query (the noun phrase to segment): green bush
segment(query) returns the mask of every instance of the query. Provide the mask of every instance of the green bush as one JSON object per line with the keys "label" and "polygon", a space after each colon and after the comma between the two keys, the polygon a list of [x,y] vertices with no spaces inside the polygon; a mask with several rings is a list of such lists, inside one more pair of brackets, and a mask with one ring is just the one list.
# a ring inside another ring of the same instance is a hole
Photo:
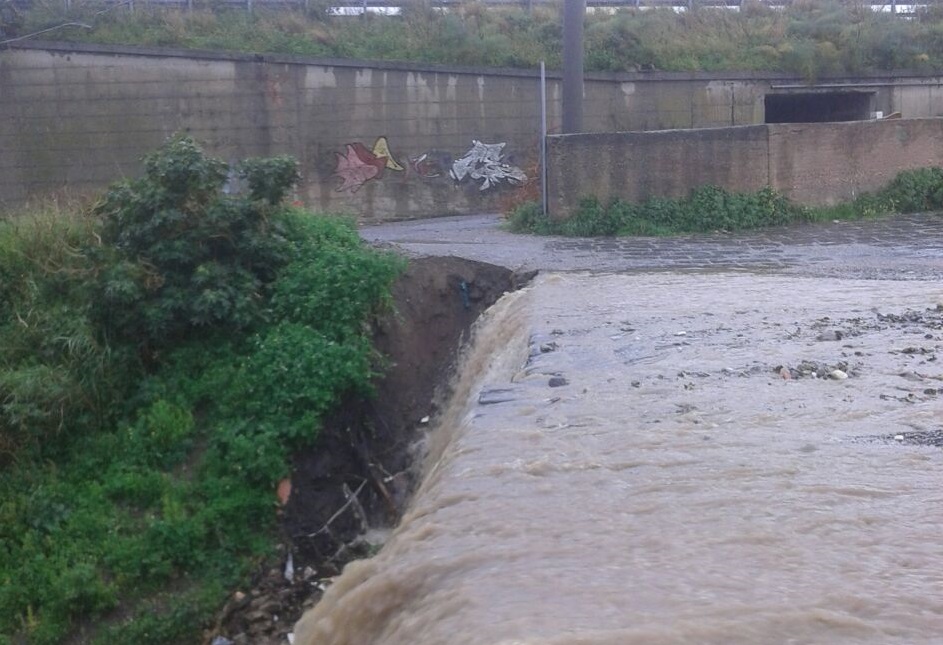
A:
{"label": "green bush", "polygon": [[781,195],[767,188],[754,193],[730,193],[713,185],[694,189],[686,199],[652,198],[640,204],[632,204],[620,199],[604,206],[595,198],[583,199],[572,217],[561,220],[549,220],[540,215],[539,206],[528,204],[519,207],[509,216],[509,227],[512,231],[574,236],[652,235],[720,231],[731,231],[789,224],[808,220],[812,216],[809,210],[793,204]]}
{"label": "green bush", "polygon": [[298,177],[294,161],[285,158],[247,161],[242,170],[251,190],[249,196],[230,196],[222,193],[229,171],[225,162],[207,157],[192,139],[180,136],[144,159],[145,176],[114,185],[95,209],[103,221],[102,238],[106,250],[93,311],[108,335],[125,341],[133,339],[149,348],[166,346],[197,330],[221,327],[235,331],[248,329],[259,321],[266,288],[286,259],[286,246],[273,211]]}
{"label": "green bush", "polygon": [[900,172],[891,183],[878,193],[877,197],[887,204],[889,208],[905,213],[943,209],[943,169],[936,167],[931,167]]}
{"label": "green bush", "polygon": [[543,229],[550,227],[548,220],[544,217],[541,203],[528,201],[514,207],[508,215],[507,228],[514,232],[527,232],[543,234],[550,232]]}

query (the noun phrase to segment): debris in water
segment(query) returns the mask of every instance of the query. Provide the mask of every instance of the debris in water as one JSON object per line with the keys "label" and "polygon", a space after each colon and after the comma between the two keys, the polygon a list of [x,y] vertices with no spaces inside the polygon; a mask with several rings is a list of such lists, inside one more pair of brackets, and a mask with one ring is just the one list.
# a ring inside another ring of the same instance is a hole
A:
{"label": "debris in water", "polygon": [[276,493],[280,503],[283,506],[287,504],[290,497],[292,487],[290,478],[283,478],[278,484]]}
{"label": "debris in water", "polygon": [[848,374],[840,369],[836,369],[829,372],[829,377],[834,380],[844,380],[848,378]]}
{"label": "debris in water", "polygon": [[284,570],[284,578],[289,582],[294,582],[294,573],[293,554],[289,552],[286,562]]}

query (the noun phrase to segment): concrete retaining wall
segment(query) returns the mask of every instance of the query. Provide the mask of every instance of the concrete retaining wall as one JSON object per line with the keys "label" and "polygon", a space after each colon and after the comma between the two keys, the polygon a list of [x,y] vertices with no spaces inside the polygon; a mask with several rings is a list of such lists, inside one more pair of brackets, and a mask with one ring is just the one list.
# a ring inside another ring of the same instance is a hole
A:
{"label": "concrete retaining wall", "polygon": [[657,132],[565,135],[548,138],[548,186],[550,215],[562,219],[573,212],[582,197],[594,196],[605,202],[617,198],[638,202],[651,197],[684,197],[695,187],[711,184],[733,191],[753,191],[768,185],[798,202],[811,205],[832,204],[884,186],[901,170],[943,164],[943,118],[883,121],[755,126]]}
{"label": "concrete retaining wall", "polygon": [[824,124],[769,125],[770,184],[801,203],[814,204],[828,204],[852,199],[860,193],[874,191],[887,184],[901,170],[922,167],[943,165],[943,119],[922,119]]}
{"label": "concrete retaining wall", "polygon": [[548,138],[548,189],[551,215],[566,217],[583,197],[592,195],[607,201],[616,197],[636,202],[652,197],[684,197],[695,186],[709,184],[723,186],[740,191],[754,191],[769,183],[767,126],[761,126],[627,133],[561,135]]}
{"label": "concrete retaining wall", "polygon": [[[320,210],[352,212],[365,221],[496,210],[536,173],[539,114],[538,79],[534,71],[456,68],[430,65],[326,60],[78,44],[25,43],[0,51],[0,208],[12,207],[30,197],[62,189],[78,193],[96,191],[118,177],[139,173],[139,157],[179,130],[189,131],[214,154],[232,162],[248,156],[291,154],[300,159],[304,180],[298,196]],[[773,74],[587,74],[584,128],[589,132],[715,127],[763,123],[765,94],[802,86],[799,79]],[[943,113],[943,81],[936,77],[829,79],[823,88],[844,84],[867,85],[874,93],[874,109],[920,117]],[[705,133],[676,150],[673,165],[693,154],[713,155],[743,172],[744,186],[757,181],[752,157],[739,161],[744,145]],[[688,169],[678,175],[656,155],[635,156],[631,162],[651,187],[669,180],[674,191],[722,169]],[[549,75],[549,130],[559,131],[560,86],[557,77]],[[657,148],[667,135],[658,135],[644,145]]]}

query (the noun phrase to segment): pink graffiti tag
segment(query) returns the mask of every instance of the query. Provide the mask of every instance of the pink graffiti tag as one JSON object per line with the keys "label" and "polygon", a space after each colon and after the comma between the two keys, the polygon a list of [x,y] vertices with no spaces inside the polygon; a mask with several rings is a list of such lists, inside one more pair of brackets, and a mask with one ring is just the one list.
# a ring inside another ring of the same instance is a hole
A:
{"label": "pink graffiti tag", "polygon": [[342,184],[336,189],[340,191],[349,190],[356,193],[367,181],[380,176],[387,163],[387,157],[378,157],[360,142],[346,145],[345,153],[335,153],[337,160],[335,175],[342,179]]}
{"label": "pink graffiti tag", "polygon": [[382,136],[377,138],[372,149],[368,149],[364,144],[358,142],[346,145],[345,153],[335,153],[337,160],[335,175],[343,180],[337,191],[349,190],[356,193],[367,181],[376,178],[381,178],[385,170],[402,172],[406,169],[396,161],[390,149],[387,137]]}

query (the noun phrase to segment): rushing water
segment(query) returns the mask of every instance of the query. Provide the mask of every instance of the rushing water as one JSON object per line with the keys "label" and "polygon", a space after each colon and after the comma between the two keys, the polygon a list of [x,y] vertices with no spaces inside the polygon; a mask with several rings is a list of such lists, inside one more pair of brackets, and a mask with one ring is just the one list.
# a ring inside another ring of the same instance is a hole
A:
{"label": "rushing water", "polygon": [[[434,432],[426,478],[403,522],[376,558],[351,564],[296,628],[296,642],[305,645],[717,644],[798,643],[943,643],[943,452],[893,438],[943,427],[942,373],[933,353],[943,340],[939,312],[917,322],[887,322],[874,312],[926,311],[943,297],[943,286],[924,282],[846,281],[741,275],[565,275],[541,275],[529,289],[507,296],[488,312],[450,409]],[[845,368],[847,380],[782,376],[805,360]],[[552,374],[562,374],[570,384],[549,388]],[[817,340],[838,329],[842,340]]]}

